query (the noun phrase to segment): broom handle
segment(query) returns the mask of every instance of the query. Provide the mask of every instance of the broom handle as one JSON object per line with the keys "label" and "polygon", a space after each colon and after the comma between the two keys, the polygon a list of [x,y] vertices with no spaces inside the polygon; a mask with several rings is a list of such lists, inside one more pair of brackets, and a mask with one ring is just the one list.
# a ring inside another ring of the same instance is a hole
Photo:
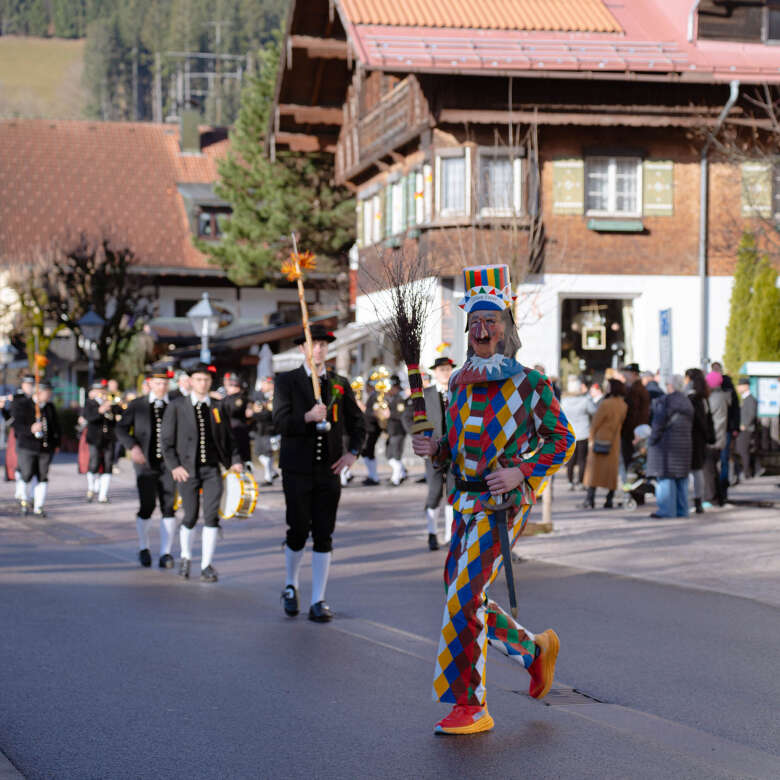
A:
{"label": "broom handle", "polygon": [[37,332],[34,333],[34,360],[35,398],[34,402],[36,422],[39,422],[41,417],[40,408],[38,401],[39,385],[39,380],[38,351],[39,345]]}
{"label": "broom handle", "polygon": [[[298,294],[302,317],[302,320],[308,355],[308,361],[311,372],[311,379],[314,396],[316,404],[322,403],[321,398],[321,391],[319,378],[313,358],[313,343],[311,335],[308,312],[308,308],[305,299],[304,288],[301,274],[299,275],[297,281]],[[293,250],[295,258],[295,262],[299,265],[299,256],[295,234],[293,231],[292,236]]]}

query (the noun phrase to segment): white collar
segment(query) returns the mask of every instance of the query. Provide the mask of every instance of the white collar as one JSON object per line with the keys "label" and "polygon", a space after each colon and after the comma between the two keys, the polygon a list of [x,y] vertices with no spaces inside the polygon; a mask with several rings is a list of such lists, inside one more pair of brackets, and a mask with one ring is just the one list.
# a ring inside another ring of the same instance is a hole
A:
{"label": "white collar", "polygon": [[[312,373],[308,360],[303,362],[303,366],[308,376],[311,377]],[[319,374],[320,378],[327,378],[327,368],[325,368],[323,372]]]}
{"label": "white collar", "polygon": [[167,393],[161,398],[156,397],[156,395],[151,391],[148,396],[149,403],[152,404],[159,400],[163,400],[166,404],[169,403],[169,398]]}
{"label": "white collar", "polygon": [[748,397],[751,393],[750,389],[748,389],[741,394],[741,398],[744,399]]}
{"label": "white collar", "polygon": [[190,398],[193,406],[196,406],[200,402],[204,403],[208,406],[210,406],[211,399],[208,395],[203,399],[199,399],[194,392],[190,392]]}
{"label": "white collar", "polygon": [[439,393],[446,394],[447,394],[449,389],[448,386],[444,385],[440,385],[438,382],[434,381],[434,385]]}

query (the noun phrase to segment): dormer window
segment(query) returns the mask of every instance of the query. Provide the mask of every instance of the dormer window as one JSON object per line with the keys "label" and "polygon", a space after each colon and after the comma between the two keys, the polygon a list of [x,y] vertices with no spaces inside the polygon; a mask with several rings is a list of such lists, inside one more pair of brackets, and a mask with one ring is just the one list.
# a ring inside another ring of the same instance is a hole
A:
{"label": "dormer window", "polygon": [[198,215],[197,226],[198,237],[207,240],[219,240],[222,235],[222,222],[229,213],[227,210],[215,209],[201,209]]}

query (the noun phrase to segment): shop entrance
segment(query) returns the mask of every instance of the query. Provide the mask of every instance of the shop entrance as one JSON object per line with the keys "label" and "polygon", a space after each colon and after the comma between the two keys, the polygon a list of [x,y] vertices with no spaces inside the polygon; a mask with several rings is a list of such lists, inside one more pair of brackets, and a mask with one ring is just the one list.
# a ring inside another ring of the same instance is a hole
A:
{"label": "shop entrance", "polygon": [[607,368],[615,368],[633,361],[633,299],[601,298],[563,298],[561,304],[561,381],[565,383],[569,375],[583,375],[593,380],[602,381]]}

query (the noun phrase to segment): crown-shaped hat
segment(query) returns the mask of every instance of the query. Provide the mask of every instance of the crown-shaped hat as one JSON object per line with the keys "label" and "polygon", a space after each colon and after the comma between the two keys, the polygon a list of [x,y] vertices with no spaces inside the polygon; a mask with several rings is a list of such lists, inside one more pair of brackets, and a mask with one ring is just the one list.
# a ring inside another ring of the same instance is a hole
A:
{"label": "crown-shaped hat", "polygon": [[516,296],[513,295],[509,277],[509,269],[507,265],[485,265],[464,268],[464,284],[465,296],[459,305],[468,314],[473,311],[480,310],[498,310],[511,309]]}

